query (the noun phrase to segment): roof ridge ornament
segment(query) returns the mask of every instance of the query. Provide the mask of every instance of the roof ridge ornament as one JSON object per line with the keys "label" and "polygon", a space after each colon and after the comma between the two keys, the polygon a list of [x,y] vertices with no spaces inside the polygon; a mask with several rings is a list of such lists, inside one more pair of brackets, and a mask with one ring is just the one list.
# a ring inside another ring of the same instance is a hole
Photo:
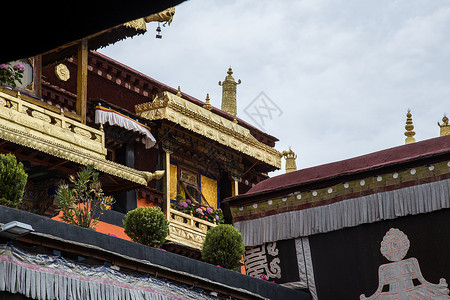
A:
{"label": "roof ridge ornament", "polygon": [[406,115],[407,117],[405,128],[406,130],[404,134],[406,136],[405,143],[406,144],[414,143],[416,141],[414,137],[415,133],[413,130],[414,128],[411,111],[409,108],[408,111]]}
{"label": "roof ridge ornament", "polygon": [[286,163],[285,170],[286,168],[286,173],[289,173],[297,170],[296,161],[297,155],[289,146],[289,150],[285,150],[282,152],[282,156],[286,159]]}
{"label": "roof ridge ornament", "polygon": [[207,93],[205,101],[205,105],[204,103],[203,108],[208,109],[206,110],[210,110],[212,109],[212,105],[210,103],[209,93]]}
{"label": "roof ridge ornament", "polygon": [[237,113],[236,85],[241,84],[241,79],[236,82],[232,75],[233,73],[231,65],[226,73],[228,74],[223,82],[219,81],[218,83],[222,88],[222,103],[221,110],[222,110],[236,117]]}
{"label": "roof ridge ornament", "polygon": [[442,119],[442,126],[438,121],[437,123],[440,128],[440,136],[450,135],[450,126],[448,117],[447,117],[445,113],[444,116]]}

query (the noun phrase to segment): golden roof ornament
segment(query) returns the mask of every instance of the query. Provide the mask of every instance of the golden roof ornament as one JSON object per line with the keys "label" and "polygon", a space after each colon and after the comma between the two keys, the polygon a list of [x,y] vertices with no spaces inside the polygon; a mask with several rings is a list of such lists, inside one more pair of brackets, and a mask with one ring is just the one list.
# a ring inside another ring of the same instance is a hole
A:
{"label": "golden roof ornament", "polygon": [[415,137],[414,139],[415,132],[413,131],[414,127],[412,119],[412,115],[410,110],[408,108],[407,116],[406,114],[407,118],[405,128],[406,130],[404,134],[406,136],[405,143],[406,144],[414,143],[415,141]]}
{"label": "golden roof ornament", "polygon": [[207,93],[205,101],[205,105],[204,103],[203,108],[208,109],[206,110],[210,110],[212,109],[212,105],[210,103],[209,93]]}
{"label": "golden roof ornament", "polygon": [[440,136],[450,135],[450,126],[448,117],[445,114],[444,117],[442,119],[442,126],[438,121],[437,123],[440,128]]}
{"label": "golden roof ornament", "polygon": [[176,96],[181,97],[182,97],[180,86],[178,86],[178,90]]}
{"label": "golden roof ornament", "polygon": [[218,85],[222,86],[222,104],[221,109],[226,112],[236,117],[237,113],[236,87],[241,82],[240,78],[237,83],[232,76],[233,72],[231,66],[226,73],[228,74],[223,82],[219,81]]}
{"label": "golden roof ornament", "polygon": [[170,25],[173,20],[173,17],[175,13],[175,7],[170,7],[172,8],[168,8],[158,13],[153,14],[146,17],[144,17],[144,19],[146,23],[153,22],[166,22]]}
{"label": "golden roof ornament", "polygon": [[286,159],[286,163],[285,170],[286,168],[286,173],[289,173],[297,170],[296,161],[297,156],[289,147],[289,150],[285,150],[282,152],[282,156]]}

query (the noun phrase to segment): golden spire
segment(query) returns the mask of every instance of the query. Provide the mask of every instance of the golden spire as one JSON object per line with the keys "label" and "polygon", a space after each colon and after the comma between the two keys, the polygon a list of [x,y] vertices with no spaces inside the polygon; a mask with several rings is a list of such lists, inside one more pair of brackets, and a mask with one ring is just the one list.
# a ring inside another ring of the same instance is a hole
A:
{"label": "golden spire", "polygon": [[406,136],[405,143],[406,144],[414,143],[415,141],[415,137],[414,139],[415,132],[413,131],[414,127],[412,119],[412,115],[410,110],[408,108],[406,124],[405,126],[406,132],[403,134]]}
{"label": "golden spire", "polygon": [[442,126],[438,121],[437,123],[440,128],[440,136],[450,135],[450,126],[448,117],[445,114],[444,117],[442,119]]}
{"label": "golden spire", "polygon": [[232,76],[233,72],[230,66],[227,72],[227,74],[228,74],[223,82],[219,81],[219,85],[223,87],[222,98],[222,104],[221,109],[224,111],[229,113],[235,117],[236,117],[237,111],[236,88],[237,85],[241,83],[241,82],[240,78],[237,83]]}
{"label": "golden spire", "polygon": [[181,97],[182,97],[180,86],[178,86],[178,90],[176,96]]}
{"label": "golden spire", "polygon": [[203,108],[208,109],[206,110],[211,110],[212,108],[212,107],[210,103],[209,93],[207,93],[205,101],[205,105],[204,103]]}
{"label": "golden spire", "polygon": [[297,170],[296,161],[297,156],[289,147],[289,150],[287,152],[286,150],[282,152],[282,156],[286,159],[286,163],[285,170],[286,168],[286,173],[289,173]]}

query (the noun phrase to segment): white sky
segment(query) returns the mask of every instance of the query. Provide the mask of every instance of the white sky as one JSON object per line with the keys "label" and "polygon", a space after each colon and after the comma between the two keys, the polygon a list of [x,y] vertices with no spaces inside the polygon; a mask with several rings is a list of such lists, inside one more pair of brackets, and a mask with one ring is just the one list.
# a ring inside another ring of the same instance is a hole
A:
{"label": "white sky", "polygon": [[162,28],[163,39],[155,39],[157,23],[148,23],[146,34],[119,42],[99,51],[174,88],[180,85],[181,90],[201,100],[209,93],[212,105],[221,108],[221,88],[217,83],[224,80],[228,67],[232,65],[234,78],[242,80],[237,92],[239,117],[258,127],[248,114],[261,105],[261,99],[254,100],[262,91],[280,110],[265,119],[261,129],[278,138],[276,148],[281,151],[290,147],[298,154],[297,165],[299,169],[353,157],[404,144],[404,126],[408,107],[412,110],[417,142],[440,135],[436,121],[441,121],[444,113],[450,113],[450,2],[446,0],[365,0],[246,1],[194,0],[177,5],[173,23]]}

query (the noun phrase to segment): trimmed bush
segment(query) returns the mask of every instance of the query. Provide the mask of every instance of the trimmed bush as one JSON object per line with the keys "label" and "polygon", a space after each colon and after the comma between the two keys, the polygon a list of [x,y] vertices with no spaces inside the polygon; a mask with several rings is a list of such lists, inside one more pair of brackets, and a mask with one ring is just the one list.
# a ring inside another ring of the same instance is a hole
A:
{"label": "trimmed bush", "polygon": [[7,154],[0,154],[0,204],[10,207],[15,208],[22,202],[25,188],[27,182],[28,174],[24,171],[22,163],[17,161],[15,156],[9,153]]}
{"label": "trimmed bush", "polygon": [[203,261],[232,270],[237,270],[241,263],[240,263],[242,256],[245,251],[245,246],[244,246],[241,233],[231,225],[226,224],[222,224],[208,230],[205,240],[203,244],[202,253]]}
{"label": "trimmed bush", "polygon": [[165,218],[163,213],[159,207],[139,207],[127,213],[123,222],[125,233],[134,241],[138,243],[159,248],[163,244],[168,233],[169,223]]}

